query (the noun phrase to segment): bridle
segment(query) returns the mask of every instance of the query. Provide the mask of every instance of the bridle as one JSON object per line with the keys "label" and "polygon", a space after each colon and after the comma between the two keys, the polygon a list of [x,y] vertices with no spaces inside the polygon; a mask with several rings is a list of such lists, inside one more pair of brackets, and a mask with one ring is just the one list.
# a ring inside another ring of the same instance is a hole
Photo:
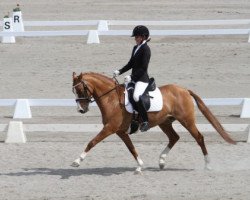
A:
{"label": "bridle", "polygon": [[[82,84],[84,89],[83,90],[83,97],[79,97],[74,100],[77,102],[79,102],[81,100],[87,100],[89,104],[90,103],[91,103],[95,101],[92,96],[93,96],[93,95],[87,85],[82,79],[81,81],[72,87],[72,92],[76,95],[75,89],[77,86]],[[88,93],[89,91],[90,95],[89,97]]]}
{"label": "bridle", "polygon": [[[73,85],[72,90],[73,93],[76,94],[74,89],[79,85],[82,84],[84,89],[83,90],[83,97],[79,97],[74,100],[77,102],[78,102],[82,100],[86,100],[89,102],[87,103],[92,103],[98,100],[109,93],[117,89],[117,87],[119,84],[119,83],[116,78],[114,78],[116,83],[116,86],[110,90],[99,96],[94,99],[93,97],[93,93],[90,90],[88,86],[84,81],[85,80],[82,80],[78,83],[75,85]],[[91,95],[88,95],[88,91],[89,93]]]}

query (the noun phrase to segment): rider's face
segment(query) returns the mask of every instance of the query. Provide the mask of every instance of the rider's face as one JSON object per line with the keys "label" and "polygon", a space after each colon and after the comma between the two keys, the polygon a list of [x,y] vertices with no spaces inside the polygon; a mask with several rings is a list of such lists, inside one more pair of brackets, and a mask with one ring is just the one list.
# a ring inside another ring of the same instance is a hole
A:
{"label": "rider's face", "polygon": [[135,40],[137,45],[140,45],[143,41],[143,37],[141,36],[135,36]]}

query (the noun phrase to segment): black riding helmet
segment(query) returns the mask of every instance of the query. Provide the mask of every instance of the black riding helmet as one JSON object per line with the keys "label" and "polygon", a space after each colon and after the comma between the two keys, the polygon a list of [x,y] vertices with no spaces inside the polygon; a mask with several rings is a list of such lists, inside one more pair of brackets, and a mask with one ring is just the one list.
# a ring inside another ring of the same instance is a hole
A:
{"label": "black riding helmet", "polygon": [[145,36],[147,40],[149,36],[149,31],[147,27],[142,25],[137,25],[139,26],[136,26],[133,30],[131,37],[140,36]]}

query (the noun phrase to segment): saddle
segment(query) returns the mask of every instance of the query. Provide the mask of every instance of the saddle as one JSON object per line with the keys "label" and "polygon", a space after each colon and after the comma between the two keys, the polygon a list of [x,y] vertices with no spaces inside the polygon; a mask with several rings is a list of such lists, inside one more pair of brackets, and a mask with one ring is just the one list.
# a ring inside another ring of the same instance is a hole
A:
{"label": "saddle", "polygon": [[[156,86],[154,78],[150,78],[149,83],[143,94],[142,94],[140,98],[142,101],[147,112],[152,112],[161,110],[163,106],[163,102],[162,95],[160,91]],[[140,116],[138,114],[136,117],[136,112],[138,113],[137,103],[134,101],[133,96],[134,91],[135,87],[135,83],[131,82],[129,82],[126,87],[125,94],[125,107],[128,112],[133,113],[132,121],[131,122],[129,134],[132,134],[138,131],[139,127]]]}
{"label": "saddle", "polygon": [[[141,98],[144,104],[147,111],[149,110],[151,104],[150,99],[150,98],[154,98],[148,93],[154,91],[156,88],[155,80],[154,78],[150,78],[149,81],[149,83],[143,94],[142,93]],[[134,110],[138,112],[137,103],[134,101],[133,96],[134,91],[135,87],[135,83],[131,82],[129,82],[126,88],[128,93],[128,99],[130,103],[131,103]]]}

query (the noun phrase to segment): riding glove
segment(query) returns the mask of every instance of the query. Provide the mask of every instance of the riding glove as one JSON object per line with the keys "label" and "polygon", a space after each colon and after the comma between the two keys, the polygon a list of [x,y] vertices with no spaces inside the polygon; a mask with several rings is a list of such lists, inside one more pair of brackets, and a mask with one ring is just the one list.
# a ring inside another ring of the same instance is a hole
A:
{"label": "riding glove", "polygon": [[113,77],[116,77],[120,75],[120,71],[119,70],[115,70],[113,73]]}

